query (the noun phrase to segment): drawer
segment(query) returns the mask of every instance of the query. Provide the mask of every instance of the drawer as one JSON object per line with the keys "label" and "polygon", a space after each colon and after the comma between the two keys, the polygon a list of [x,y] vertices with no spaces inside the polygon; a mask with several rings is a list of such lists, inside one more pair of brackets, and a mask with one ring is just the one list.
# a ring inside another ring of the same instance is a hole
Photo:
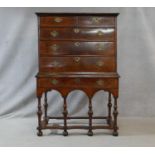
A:
{"label": "drawer", "polygon": [[63,55],[98,55],[107,56],[112,57],[110,56],[115,56],[115,43],[113,42],[84,42],[66,41],[40,41],[40,55],[43,56]]}
{"label": "drawer", "polygon": [[40,60],[40,71],[43,72],[114,72],[116,68],[115,65],[115,58],[113,57],[102,57],[84,56],[77,56],[73,57],[69,56],[64,56],[66,57],[41,57]]}
{"label": "drawer", "polygon": [[114,41],[115,37],[115,29],[113,28],[57,28],[53,27],[55,28],[41,28],[40,31],[40,39],[43,40],[76,40],[99,41]]}
{"label": "drawer", "polygon": [[107,16],[104,17],[100,16],[79,16],[78,19],[78,26],[85,27],[114,27],[115,25],[115,17],[111,17]]}
{"label": "drawer", "polygon": [[53,27],[58,26],[63,26],[61,27],[68,26],[76,26],[77,22],[77,17],[70,16],[72,17],[66,16],[48,16],[46,17],[40,17],[40,26],[42,27],[55,26]]}
{"label": "drawer", "polygon": [[64,77],[62,78],[58,77],[54,77],[52,78],[38,78],[38,87],[72,87],[76,88],[81,87],[92,87],[101,88],[99,87],[104,88],[112,88],[114,89],[118,88],[118,79],[112,78],[88,78],[80,77],[82,78],[78,77],[76,78]]}

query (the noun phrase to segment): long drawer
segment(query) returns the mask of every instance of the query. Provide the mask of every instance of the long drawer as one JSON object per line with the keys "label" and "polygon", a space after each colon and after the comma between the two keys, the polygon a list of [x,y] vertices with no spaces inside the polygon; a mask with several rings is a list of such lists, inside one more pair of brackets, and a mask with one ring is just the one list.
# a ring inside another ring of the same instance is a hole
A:
{"label": "long drawer", "polygon": [[106,57],[82,56],[74,56],[76,57],[70,56],[66,56],[64,57],[40,57],[40,72],[114,72],[116,68],[115,57]]}
{"label": "long drawer", "polygon": [[37,82],[38,87],[50,87],[54,88],[55,87],[77,87],[75,88],[82,87],[94,87],[101,88],[99,87],[104,88],[112,88],[114,89],[118,88],[118,79],[114,78],[86,78],[82,77],[82,78],[77,77],[73,78],[65,77],[62,78],[58,77],[52,77],[50,78],[39,78],[38,80],[38,84]]}
{"label": "long drawer", "polygon": [[66,41],[40,41],[40,45],[39,43],[40,48],[40,52],[41,56],[46,56],[63,55],[95,55],[110,56],[114,56],[115,54],[115,43],[113,42],[84,42]]}
{"label": "long drawer", "polygon": [[115,29],[113,28],[58,28],[54,27],[52,28],[44,28],[40,29],[40,40],[79,40],[102,41],[114,41],[115,39]]}

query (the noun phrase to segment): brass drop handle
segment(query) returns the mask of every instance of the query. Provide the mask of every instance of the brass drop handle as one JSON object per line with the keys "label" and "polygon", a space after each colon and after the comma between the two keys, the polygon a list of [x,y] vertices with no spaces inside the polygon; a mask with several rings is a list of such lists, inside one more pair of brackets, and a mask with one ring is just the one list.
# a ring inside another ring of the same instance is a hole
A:
{"label": "brass drop handle", "polygon": [[103,36],[105,34],[101,31],[98,31],[97,34],[99,36]]}
{"label": "brass drop handle", "polygon": [[55,31],[51,31],[50,34],[52,37],[57,37],[59,33],[58,32],[54,30]]}
{"label": "brass drop handle", "polygon": [[81,81],[81,79],[79,78],[75,78],[75,80],[73,80],[77,83],[80,83]]}
{"label": "brass drop handle", "polygon": [[104,44],[102,44],[98,43],[97,45],[96,43],[96,49],[100,51],[103,50],[104,50]]}
{"label": "brass drop handle", "polygon": [[52,79],[51,82],[53,85],[57,85],[59,83],[57,79]]}
{"label": "brass drop handle", "polygon": [[99,24],[102,19],[101,17],[93,17],[92,19],[92,23]]}
{"label": "brass drop handle", "polygon": [[75,42],[74,45],[78,47],[79,45],[80,47],[80,42]]}
{"label": "brass drop handle", "polygon": [[78,28],[74,28],[73,32],[74,30],[74,34],[75,32],[76,34],[80,32],[80,29]]}
{"label": "brass drop handle", "polygon": [[97,80],[96,83],[98,86],[103,86],[104,85],[104,81],[102,80]]}
{"label": "brass drop handle", "polygon": [[78,63],[80,61],[80,57],[74,57],[74,61]]}
{"label": "brass drop handle", "polygon": [[54,44],[50,46],[50,49],[53,51],[57,51],[59,48],[60,47],[56,44]]}
{"label": "brass drop handle", "polygon": [[64,20],[60,17],[55,17],[54,20],[54,22],[59,23],[63,21]]}
{"label": "brass drop handle", "polygon": [[55,60],[55,61],[52,62],[52,66],[55,67],[59,67],[60,63],[59,62]]}
{"label": "brass drop handle", "polygon": [[99,61],[95,64],[99,67],[101,67],[105,64],[104,63],[103,61]]}

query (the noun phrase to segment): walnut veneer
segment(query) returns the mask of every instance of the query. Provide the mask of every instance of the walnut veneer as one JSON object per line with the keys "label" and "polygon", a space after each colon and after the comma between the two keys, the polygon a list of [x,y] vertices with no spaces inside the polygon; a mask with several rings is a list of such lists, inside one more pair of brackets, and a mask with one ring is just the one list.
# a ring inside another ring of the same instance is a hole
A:
{"label": "walnut veneer", "polygon": [[[92,130],[97,129],[112,129],[114,137],[118,135],[117,118],[118,113],[117,108],[117,102],[119,85],[118,84],[119,76],[117,72],[117,13],[79,13],[37,13],[38,19],[38,40],[39,62],[39,71],[36,77],[37,81],[38,114],[38,136],[42,136],[42,129],[60,129],[64,130],[63,134],[68,136],[68,129],[87,129],[90,136],[94,134]],[[75,89],[81,90],[85,92],[89,98],[88,113],[88,117],[81,116],[77,117],[70,117],[68,114],[66,98],[69,93]],[[47,109],[48,109],[47,96],[47,92],[52,90],[58,90],[64,99],[63,112],[63,116],[57,117],[48,116]],[[107,103],[108,112],[107,116],[93,116],[93,111],[91,99],[95,93],[100,90],[108,91],[109,97]],[[67,119],[88,119],[88,125],[86,126],[80,125],[72,126],[67,123]],[[65,125],[61,126],[49,125],[49,119],[63,119]],[[107,119],[107,125],[98,125],[94,126],[91,119]],[[44,103],[41,103],[41,99],[44,94]],[[112,95],[114,99],[114,103],[112,105]],[[113,115],[111,114],[113,109]]]}

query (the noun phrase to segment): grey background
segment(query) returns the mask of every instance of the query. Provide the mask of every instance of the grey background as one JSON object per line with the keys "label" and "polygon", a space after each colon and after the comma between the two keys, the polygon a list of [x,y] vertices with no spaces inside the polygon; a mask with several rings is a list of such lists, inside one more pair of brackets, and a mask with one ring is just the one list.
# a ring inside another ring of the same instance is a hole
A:
{"label": "grey background", "polygon": [[[155,19],[154,21],[155,8],[0,8],[0,87],[0,117],[31,117],[36,115],[37,104],[35,94],[36,85],[35,76],[38,70],[37,34],[37,18],[34,12],[119,12],[120,14],[118,18],[118,72],[121,76],[120,81],[119,110],[120,116],[125,117],[131,116],[136,117],[151,117],[155,116],[155,93],[155,49]],[[77,91],[72,93],[68,96],[69,112],[72,115],[86,115],[88,108],[88,101],[86,96],[81,92]],[[49,94],[49,114],[61,114],[63,100],[56,91]],[[99,115],[106,112],[106,94],[101,91],[94,96],[93,101],[94,114]]]}

